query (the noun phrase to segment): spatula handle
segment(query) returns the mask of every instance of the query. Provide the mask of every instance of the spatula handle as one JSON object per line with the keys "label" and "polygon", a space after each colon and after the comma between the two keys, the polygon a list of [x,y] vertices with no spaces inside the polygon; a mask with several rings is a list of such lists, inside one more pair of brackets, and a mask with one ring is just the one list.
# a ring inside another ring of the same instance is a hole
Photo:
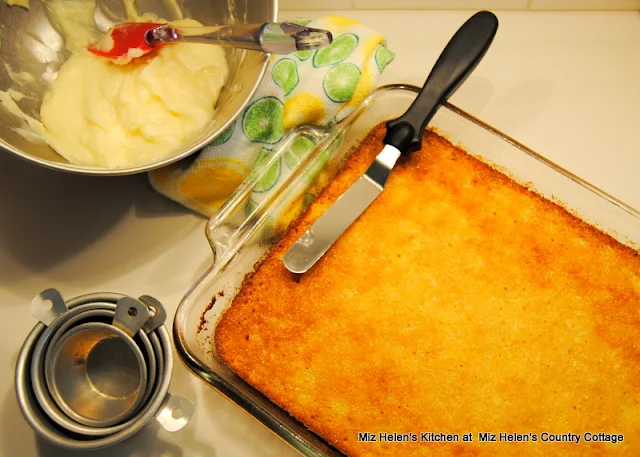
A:
{"label": "spatula handle", "polygon": [[405,114],[398,118],[387,123],[387,130],[384,142],[394,146],[402,152],[407,153],[420,149],[421,145],[423,132],[427,124],[435,114],[440,105],[450,97],[472,72],[486,53],[496,33],[498,26],[498,19],[492,12],[482,11],[475,14],[462,25],[449,42],[441,54],[417,97]]}
{"label": "spatula handle", "polygon": [[312,28],[289,22],[279,23],[251,24],[244,24],[210,27],[182,27],[176,28],[169,26],[155,29],[152,36],[146,39],[152,44],[182,40],[186,42],[212,44],[255,50],[277,54],[287,54],[302,50],[314,50],[328,46],[332,41],[332,34],[327,30]]}

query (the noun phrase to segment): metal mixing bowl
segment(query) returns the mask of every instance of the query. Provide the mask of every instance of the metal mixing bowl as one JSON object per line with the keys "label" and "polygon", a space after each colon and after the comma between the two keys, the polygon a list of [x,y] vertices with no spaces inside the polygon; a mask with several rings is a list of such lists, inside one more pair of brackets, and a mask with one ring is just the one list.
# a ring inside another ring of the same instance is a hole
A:
{"label": "metal mixing bowl", "polygon": [[[221,134],[240,114],[252,97],[266,70],[268,56],[262,52],[226,49],[231,75],[219,98],[215,115],[210,124],[201,135],[172,156],[147,165],[121,169],[109,169],[72,165],[47,145],[31,143],[13,130],[20,126],[20,120],[0,105],[0,148],[27,160],[50,168],[82,174],[107,175],[118,175],[138,173],[162,167],[186,157],[198,150]],[[55,74],[68,57],[62,37],[48,19],[46,8],[40,0],[31,0],[30,12],[18,6],[10,7],[0,0],[0,91],[12,87],[12,81],[6,66],[15,72],[27,72],[35,77],[35,81],[28,84],[28,98],[21,100],[19,106],[26,114],[38,118],[42,97],[48,89]],[[190,17],[206,25],[273,22],[277,14],[277,0],[185,0],[179,2],[185,17]],[[176,19],[172,12],[170,0],[137,0],[136,5],[140,12],[151,12],[169,20]],[[124,11],[121,0],[97,0],[98,7],[109,12],[114,20],[124,20]]]}

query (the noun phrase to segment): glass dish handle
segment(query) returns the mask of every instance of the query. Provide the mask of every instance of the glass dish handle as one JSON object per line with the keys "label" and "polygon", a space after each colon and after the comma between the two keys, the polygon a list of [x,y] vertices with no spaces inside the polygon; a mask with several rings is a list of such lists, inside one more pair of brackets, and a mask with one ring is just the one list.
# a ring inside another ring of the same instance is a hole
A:
{"label": "glass dish handle", "polygon": [[[336,126],[331,129],[307,125],[294,128],[273,153],[255,167],[243,183],[209,221],[206,232],[214,253],[214,266],[235,254],[233,247],[241,245],[258,229],[272,229],[274,223],[281,223],[282,208],[293,202],[286,198],[281,198],[286,188],[288,195],[299,194],[291,191],[302,185],[309,187],[326,164],[327,155],[321,153],[326,149],[326,145],[334,142],[342,130]],[[303,166],[307,169],[301,174],[294,172]],[[268,182],[274,174],[278,178],[272,183]],[[292,180],[299,181],[292,188]],[[273,205],[273,201],[279,201],[278,205]]]}
{"label": "glass dish handle", "polygon": [[[345,133],[373,101],[373,96],[369,96],[352,112],[339,122],[329,127],[309,125],[301,125],[292,129],[287,136],[268,157],[256,166],[243,183],[209,221],[205,232],[214,252],[213,270],[218,265],[227,265],[229,259],[235,255],[239,246],[243,246],[257,230],[265,230],[274,235],[281,234],[291,221],[299,216],[316,194],[337,171],[348,151],[343,154],[334,154],[339,148]],[[279,167],[281,172],[273,182],[269,182],[271,167]],[[317,179],[325,173],[328,179]]]}

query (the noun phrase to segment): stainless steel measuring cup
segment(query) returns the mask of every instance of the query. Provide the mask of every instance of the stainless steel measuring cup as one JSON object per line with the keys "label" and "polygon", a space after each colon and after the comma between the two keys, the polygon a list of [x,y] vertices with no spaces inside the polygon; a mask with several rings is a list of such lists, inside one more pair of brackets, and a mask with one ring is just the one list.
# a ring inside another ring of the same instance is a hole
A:
{"label": "stainless steel measuring cup", "polygon": [[[160,303],[151,297],[145,296],[139,298],[148,308],[158,312],[152,312],[157,320],[150,319],[144,327],[152,344],[157,360],[157,380],[151,389],[148,400],[144,401],[135,414],[125,422],[102,429],[89,427],[79,424],[73,430],[57,425],[43,409],[35,397],[30,374],[34,361],[35,349],[55,324],[59,330],[59,321],[69,322],[65,314],[78,314],[76,310],[83,309],[92,304],[115,308],[115,303],[125,296],[118,294],[106,293],[86,295],[72,299],[65,303],[60,294],[54,289],[50,289],[40,294],[34,301],[36,310],[34,314],[40,320],[24,342],[17,361],[15,373],[16,394],[21,411],[28,423],[40,437],[61,447],[74,450],[91,450],[107,447],[124,440],[140,431],[154,417],[163,428],[170,432],[178,431],[187,424],[193,413],[194,405],[188,400],[168,393],[173,365],[172,343],[167,330],[163,324],[165,315]],[[59,297],[58,316],[53,312],[54,306],[44,307],[47,312],[38,314],[39,306],[48,297]],[[104,436],[99,432],[108,430],[109,436]],[[87,432],[94,429],[95,433]]]}
{"label": "stainless steel measuring cup", "polygon": [[45,377],[47,386],[54,400],[63,411],[76,422],[93,427],[106,427],[119,423],[132,415],[141,403],[147,388],[147,369],[145,357],[133,338],[150,317],[149,311],[143,303],[130,297],[123,297],[117,304],[112,325],[100,322],[89,322],[69,329],[50,350],[51,355],[45,362]]}
{"label": "stainless steel measuring cup", "polygon": [[[116,305],[107,303],[100,303],[98,308],[85,311],[67,320],[49,337],[42,336],[38,342],[34,351],[31,366],[31,382],[36,399],[46,414],[61,427],[78,434],[93,436],[105,436],[125,428],[130,419],[115,425],[107,427],[92,427],[81,424],[73,420],[62,411],[53,399],[46,385],[44,377],[44,361],[50,359],[50,350],[67,331],[77,325],[88,322],[112,322]],[[153,387],[163,368],[164,360],[157,361],[156,353],[162,355],[162,348],[157,337],[153,332],[147,335],[146,330],[142,329],[136,334],[135,339],[139,340],[139,345],[142,349],[147,363],[147,387],[140,406],[133,417],[135,417],[144,406],[153,392]]]}
{"label": "stainless steel measuring cup", "polygon": [[53,357],[50,361],[50,369],[45,371],[48,388],[55,401],[67,415],[80,423],[96,427],[103,427],[118,423],[130,416],[141,402],[147,386],[147,367],[141,350],[129,339],[127,333],[108,324],[96,322],[83,324],[72,329],[62,337],[53,349]]}
{"label": "stainless steel measuring cup", "polygon": [[30,387],[31,382],[28,368],[31,364],[34,346],[45,328],[44,324],[38,323],[28,336],[18,356],[15,375],[16,393],[21,411],[26,420],[39,436],[56,445],[71,450],[93,450],[108,447],[124,440],[134,435],[138,432],[155,417],[162,427],[169,432],[176,432],[183,428],[189,421],[193,413],[194,405],[188,400],[168,393],[173,365],[173,356],[171,342],[168,332],[164,326],[160,327],[157,331],[164,353],[165,368],[148,403],[138,417],[130,422],[129,426],[111,435],[93,438],[69,433],[54,424],[39,406]]}

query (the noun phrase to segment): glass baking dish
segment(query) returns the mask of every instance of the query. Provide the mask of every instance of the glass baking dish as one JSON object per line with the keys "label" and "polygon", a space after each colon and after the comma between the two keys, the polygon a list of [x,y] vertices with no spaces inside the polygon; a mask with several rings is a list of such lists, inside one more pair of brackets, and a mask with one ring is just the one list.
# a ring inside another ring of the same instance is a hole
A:
{"label": "glass baking dish", "polygon": [[[340,456],[340,453],[226,368],[216,355],[213,345],[213,336],[219,316],[231,302],[244,277],[277,241],[291,221],[301,214],[305,206],[336,172],[350,151],[379,123],[400,116],[416,97],[419,88],[406,85],[389,85],[377,89],[356,111],[339,123],[327,129],[305,126],[293,130],[283,147],[263,161],[208,223],[206,233],[214,253],[214,263],[186,294],[180,304],[174,321],[174,336],[179,355],[191,371],[249,413],[306,456]],[[432,129],[481,160],[497,168],[518,182],[561,205],[579,217],[634,249],[640,247],[640,213],[451,104],[445,104],[429,124]]]}

